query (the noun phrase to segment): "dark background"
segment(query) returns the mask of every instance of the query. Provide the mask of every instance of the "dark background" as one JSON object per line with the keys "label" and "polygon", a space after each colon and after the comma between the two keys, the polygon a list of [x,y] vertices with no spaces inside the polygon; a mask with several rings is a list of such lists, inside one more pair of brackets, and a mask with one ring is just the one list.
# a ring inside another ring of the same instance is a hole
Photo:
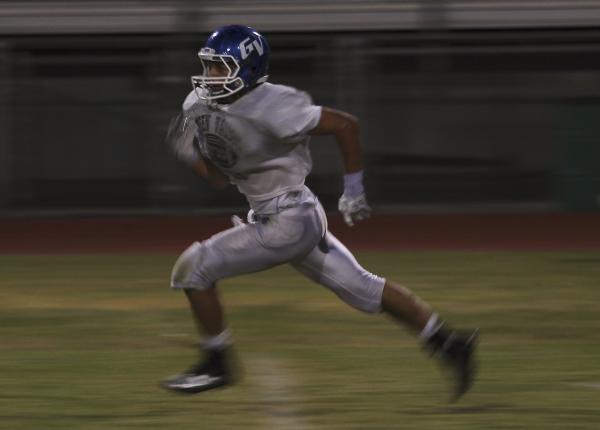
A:
{"label": "dark background", "polygon": [[[360,117],[366,161],[366,183],[371,204],[378,210],[500,208],[552,211],[594,211],[600,207],[600,28],[593,24],[600,7],[587,2],[564,2],[562,11],[539,2],[527,21],[516,7],[498,1],[462,2],[482,10],[472,21],[458,19],[451,2],[323,2],[315,15],[298,13],[298,6],[314,11],[318,2],[248,2],[259,11],[245,14],[243,2],[141,2],[137,15],[125,9],[129,2],[112,4],[118,18],[111,18],[102,1],[79,2],[61,11],[44,2],[20,2],[9,11],[6,1],[0,4],[0,213],[7,216],[36,213],[118,213],[190,211],[229,211],[246,205],[234,186],[222,192],[211,189],[175,160],[163,142],[166,126],[190,90],[189,76],[201,70],[196,54],[212,28],[229,23],[252,24],[267,37],[272,49],[270,81],[295,86],[311,93],[316,103],[349,111]],[[317,192],[328,209],[333,209],[341,190],[341,162],[334,141],[315,137],[311,143],[315,165],[307,184]],[[158,19],[173,15],[177,18],[168,25]],[[590,10],[577,10],[574,3],[586,3]],[[378,15],[363,8],[370,3]],[[202,8],[213,13],[208,19]]]}

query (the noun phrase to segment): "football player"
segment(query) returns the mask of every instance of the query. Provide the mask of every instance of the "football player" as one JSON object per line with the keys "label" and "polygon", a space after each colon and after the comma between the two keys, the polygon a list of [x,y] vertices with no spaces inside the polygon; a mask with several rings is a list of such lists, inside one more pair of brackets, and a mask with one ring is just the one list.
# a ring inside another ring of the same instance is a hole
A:
{"label": "football player", "polygon": [[224,278],[263,270],[284,263],[289,263],[302,274],[329,289],[350,306],[367,313],[386,313],[412,329],[426,346],[451,370],[454,378],[453,398],[458,398],[472,386],[475,370],[474,352],[477,330],[461,335],[447,326],[429,306],[407,289],[364,269],[345,246],[328,231],[325,213],[315,194],[303,184],[312,167],[309,145],[310,135],[334,135],[339,147],[344,167],[344,190],[339,202],[339,210],[348,226],[370,215],[363,183],[363,164],[357,119],[348,113],[314,104],[308,94],[291,87],[268,82],[269,45],[264,37],[251,27],[231,25],[217,29],[198,53],[204,72],[191,78],[193,89],[184,101],[182,112],[171,122],[167,139],[177,156],[216,188],[234,184],[247,199],[250,207],[247,224],[237,219],[234,226],[203,241],[194,243],[182,253],[172,269],[171,287],[185,292],[199,330],[203,336],[202,356],[198,364],[187,371],[164,380],[161,384],[168,389],[185,393],[196,393],[233,383],[230,360],[232,337],[225,323],[223,307],[217,292],[217,282]]}

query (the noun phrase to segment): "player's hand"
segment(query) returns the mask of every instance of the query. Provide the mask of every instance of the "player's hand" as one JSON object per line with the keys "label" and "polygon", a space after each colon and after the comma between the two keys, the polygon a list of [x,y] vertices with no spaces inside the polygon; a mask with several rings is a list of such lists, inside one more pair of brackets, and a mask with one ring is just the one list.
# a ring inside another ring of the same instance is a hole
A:
{"label": "player's hand", "polygon": [[199,158],[199,154],[198,151],[194,145],[194,138],[197,128],[195,121],[184,113],[180,113],[171,120],[167,133],[166,142],[171,148],[177,157],[179,159],[191,165],[197,162]]}
{"label": "player's hand", "polygon": [[355,197],[349,197],[344,193],[339,200],[338,209],[342,214],[345,222],[348,226],[353,226],[356,221],[364,220],[370,216],[371,210],[367,202],[365,194],[363,193]]}

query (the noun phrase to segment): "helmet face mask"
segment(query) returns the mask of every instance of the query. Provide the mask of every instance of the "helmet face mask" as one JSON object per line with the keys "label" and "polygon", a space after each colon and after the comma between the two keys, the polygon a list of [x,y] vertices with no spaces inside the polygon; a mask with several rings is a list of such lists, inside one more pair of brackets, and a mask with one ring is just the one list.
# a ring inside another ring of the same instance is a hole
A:
{"label": "helmet face mask", "polygon": [[263,36],[249,27],[234,25],[218,28],[208,39],[205,46],[198,53],[203,69],[202,75],[191,76],[192,85],[199,99],[211,101],[216,100],[224,101],[235,94],[241,94],[268,80],[268,59],[270,52],[269,46]]}
{"label": "helmet face mask", "polygon": [[[233,56],[225,54],[215,54],[213,49],[204,47],[198,53],[203,69],[202,74],[191,77],[193,87],[198,97],[204,100],[213,100],[225,98],[241,91],[244,87],[244,82],[238,75],[241,66]],[[214,69],[218,69],[217,74],[210,71]]]}

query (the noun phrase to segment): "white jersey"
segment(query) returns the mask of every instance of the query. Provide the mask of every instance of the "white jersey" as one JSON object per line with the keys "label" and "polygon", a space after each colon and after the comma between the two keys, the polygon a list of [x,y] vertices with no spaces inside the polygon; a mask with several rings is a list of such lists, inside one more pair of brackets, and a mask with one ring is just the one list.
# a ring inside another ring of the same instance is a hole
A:
{"label": "white jersey", "polygon": [[[194,119],[201,151],[245,194],[256,216],[253,222],[243,223],[190,246],[180,257],[173,268],[171,282],[172,288],[203,291],[214,287],[221,279],[262,270],[288,262],[304,275],[328,288],[351,306],[366,312],[380,312],[385,279],[371,273],[361,267],[352,255],[327,229],[325,212],[318,200],[303,184],[312,164],[308,147],[309,137],[307,133],[317,125],[321,115],[321,108],[314,105],[307,94],[289,87],[264,83],[228,106],[211,105],[201,100],[192,91],[184,103],[184,112]],[[184,136],[185,144],[192,144],[192,132]]]}
{"label": "white jersey", "polygon": [[289,192],[303,189],[305,178],[313,167],[308,145],[310,137],[306,134],[317,125],[321,115],[321,107],[314,105],[308,94],[287,86],[264,83],[243,96],[230,105],[213,105],[199,99],[194,91],[189,94],[183,104],[183,110],[194,119],[198,128],[198,138],[200,150],[221,172],[227,175],[230,179],[246,197],[252,207],[262,202]]}

